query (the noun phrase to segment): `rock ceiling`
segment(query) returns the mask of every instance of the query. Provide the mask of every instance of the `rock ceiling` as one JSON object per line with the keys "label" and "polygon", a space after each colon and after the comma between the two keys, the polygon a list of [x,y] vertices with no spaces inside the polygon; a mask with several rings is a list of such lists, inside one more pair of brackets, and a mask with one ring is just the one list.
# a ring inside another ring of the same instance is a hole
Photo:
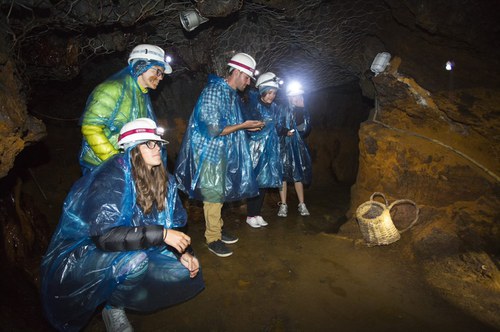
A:
{"label": "rock ceiling", "polygon": [[[499,29],[494,14],[498,6],[494,1],[485,2],[463,1],[459,3],[444,1],[345,0],[337,1],[305,0],[286,1],[282,0],[169,1],[149,0],[81,0],[67,1],[29,0],[0,1],[4,27],[12,50],[31,78],[66,80],[75,77],[84,63],[94,57],[119,51],[128,51],[138,43],[154,43],[162,46],[174,56],[174,74],[189,71],[221,72],[227,59],[233,52],[243,51],[255,56],[260,71],[273,70],[283,77],[297,77],[302,79],[310,90],[339,85],[358,79],[367,71],[375,54],[386,49],[407,58],[407,63],[416,68],[432,61],[441,68],[444,56],[435,57],[437,48],[443,54],[455,55],[450,50],[468,51],[478,58],[485,54],[498,55],[499,43],[495,36]],[[189,33],[180,25],[179,12],[195,8],[209,21]]]}
{"label": "rock ceiling", "polygon": [[[77,0],[73,1],[8,1],[1,6],[6,19],[7,30],[18,59],[25,64],[30,78],[66,80],[77,75],[82,64],[89,59],[99,55],[129,50],[137,43],[152,43],[160,45],[173,54],[175,61],[174,68],[177,72],[205,70],[221,71],[227,59],[233,52],[244,51],[256,57],[260,71],[273,70],[284,76],[299,76],[308,81],[311,89],[342,84],[356,79],[373,56],[364,54],[362,41],[377,29],[377,20],[389,11],[382,1],[321,1],[317,0],[297,1],[165,1],[117,1]],[[185,31],[181,26],[179,18],[180,11],[196,7],[209,21],[191,32]]]}

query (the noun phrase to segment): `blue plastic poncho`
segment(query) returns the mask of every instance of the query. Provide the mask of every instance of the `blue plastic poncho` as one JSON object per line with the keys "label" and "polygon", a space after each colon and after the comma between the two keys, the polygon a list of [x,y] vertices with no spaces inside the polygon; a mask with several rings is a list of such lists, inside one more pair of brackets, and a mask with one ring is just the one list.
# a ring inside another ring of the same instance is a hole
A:
{"label": "blue plastic poncho", "polygon": [[[300,108],[289,105],[282,109],[278,126],[278,130],[281,134],[280,139],[280,151],[283,168],[283,181],[290,182],[301,182],[305,185],[310,184],[312,179],[312,163],[308,147],[305,140],[311,130],[310,115],[306,108]],[[295,134],[287,137],[286,132],[291,129],[295,129]]]}
{"label": "blue plastic poncho", "polygon": [[146,216],[136,203],[134,182],[131,177],[130,148],[125,153],[116,155],[91,172],[79,179],[72,187],[64,203],[62,216],[53,236],[46,255],[42,258],[41,271],[42,280],[41,291],[44,313],[53,326],[62,331],[76,331],[81,329],[91,317],[98,306],[107,301],[113,292],[124,280],[120,267],[139,253],[147,257],[147,269],[139,285],[133,289],[133,296],[127,298],[122,307],[142,311],[151,311],[187,300],[202,290],[204,286],[201,271],[195,278],[190,279],[189,272],[178,260],[166,245],[133,251],[102,251],[96,247],[90,236],[100,235],[117,226],[129,226],[162,225],[167,228],[183,227],[186,223],[187,215],[177,194],[175,179],[170,177],[166,208],[160,212],[154,210]]}
{"label": "blue plastic poncho", "polygon": [[279,138],[276,127],[280,111],[276,103],[266,104],[262,102],[258,90],[254,89],[249,92],[249,101],[244,113],[245,120],[259,120],[264,122],[265,126],[259,131],[247,132],[249,139],[249,144],[253,167],[259,188],[278,188],[282,186],[282,168],[280,154]]}
{"label": "blue plastic poncho", "polygon": [[251,158],[245,131],[239,130],[228,135],[220,136],[220,134],[226,126],[238,124],[243,122],[240,98],[236,90],[232,88],[220,77],[210,75],[208,84],[201,93],[190,119],[177,160],[175,175],[179,183],[179,188],[187,193],[190,197],[201,201],[216,202],[234,201],[258,195],[258,187],[253,172]]}
{"label": "blue plastic poncho", "polygon": [[[119,133],[123,125],[138,118],[145,117],[153,119],[156,123],[156,117],[154,113],[149,95],[146,90],[142,90],[135,77],[137,68],[128,66],[97,86],[88,98],[84,112],[81,119],[82,131],[84,134],[79,160],[83,171],[93,170],[97,166],[111,156],[118,153],[118,143]],[[154,63],[148,64],[150,68]]]}

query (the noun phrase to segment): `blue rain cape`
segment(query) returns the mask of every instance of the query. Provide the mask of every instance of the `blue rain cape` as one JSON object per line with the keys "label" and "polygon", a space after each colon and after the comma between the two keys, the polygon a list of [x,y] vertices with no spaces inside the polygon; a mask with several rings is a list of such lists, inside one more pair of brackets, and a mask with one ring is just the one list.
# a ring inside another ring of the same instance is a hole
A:
{"label": "blue rain cape", "polygon": [[162,225],[168,229],[186,226],[187,215],[178,196],[174,178],[170,176],[166,208],[160,212],[155,209],[146,216],[136,203],[135,183],[131,177],[130,148],[125,153],[114,156],[93,171],[79,179],[72,187],[63,205],[63,212],[48,249],[42,260],[41,269],[41,297],[45,316],[53,326],[62,331],[80,331],[92,316],[96,308],[107,301],[112,293],[123,280],[123,275],[119,275],[120,265],[141,253],[147,256],[147,271],[134,292],[134,299],[127,298],[126,308],[141,311],[150,311],[182,302],[194,296],[204,288],[204,284],[201,270],[195,278],[191,279],[188,270],[179,261],[166,245],[133,251],[102,251],[96,247],[90,236],[103,234],[109,229],[120,226]]}
{"label": "blue rain cape", "polygon": [[[117,153],[119,133],[123,125],[138,118],[145,117],[150,118],[156,122],[156,117],[154,112],[149,94],[141,89],[135,78],[131,74],[132,68],[128,66],[110,77],[96,87],[88,98],[84,112],[80,121],[81,126],[98,126],[103,130],[83,138],[79,159],[80,164],[84,173],[88,170],[92,170],[104,161],[97,154],[107,155]],[[109,141],[110,145],[102,145],[105,141]]]}
{"label": "blue rain cape", "polygon": [[[312,163],[308,147],[304,139],[309,135],[311,128],[310,119],[310,115],[306,108],[299,108],[289,105],[282,109],[278,126],[278,130],[282,135],[280,138],[280,151],[283,170],[283,181],[290,182],[301,182],[305,185],[309,185],[312,180]],[[286,136],[286,132],[291,129],[295,129],[295,134],[291,136]]]}
{"label": "blue rain cape", "polygon": [[249,91],[249,100],[244,111],[244,116],[245,120],[259,120],[264,122],[265,126],[259,131],[247,131],[249,139],[249,145],[253,168],[258,184],[259,188],[280,188],[282,185],[282,167],[281,163],[279,138],[276,127],[279,117],[280,111],[276,103],[266,104],[261,101],[259,90],[253,89]]}
{"label": "blue rain cape", "polygon": [[247,137],[244,130],[239,130],[228,135],[220,136],[220,134],[226,126],[238,124],[244,122],[240,97],[237,92],[227,84],[223,78],[210,74],[208,84],[201,93],[190,119],[177,159],[175,170],[175,175],[179,184],[179,188],[188,194],[190,198],[202,201],[219,203],[238,200],[258,195],[258,186],[253,171]]}

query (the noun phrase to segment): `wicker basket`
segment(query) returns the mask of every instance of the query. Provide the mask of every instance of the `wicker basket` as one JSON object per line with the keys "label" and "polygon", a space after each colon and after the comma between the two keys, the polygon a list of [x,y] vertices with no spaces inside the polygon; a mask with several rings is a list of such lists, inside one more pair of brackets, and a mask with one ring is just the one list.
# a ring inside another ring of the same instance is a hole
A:
{"label": "wicker basket", "polygon": [[[361,231],[365,240],[368,245],[387,245],[399,240],[401,236],[400,234],[413,226],[418,219],[419,210],[414,202],[406,199],[402,200],[398,200],[389,205],[383,193],[376,192],[371,195],[370,200],[360,205],[356,211],[356,216]],[[409,203],[415,205],[416,211],[416,217],[414,221],[412,221],[408,227],[401,231],[396,228],[391,218],[390,211],[394,206],[403,203]],[[381,196],[384,200],[384,204],[374,200],[374,196]]]}

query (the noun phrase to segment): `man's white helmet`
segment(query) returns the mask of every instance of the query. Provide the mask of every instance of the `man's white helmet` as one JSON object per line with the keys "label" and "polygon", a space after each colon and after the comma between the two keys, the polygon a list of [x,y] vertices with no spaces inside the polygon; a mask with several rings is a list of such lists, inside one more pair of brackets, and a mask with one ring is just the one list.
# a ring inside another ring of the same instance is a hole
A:
{"label": "man's white helmet", "polygon": [[237,53],[232,57],[228,63],[228,66],[239,70],[245,73],[251,77],[253,78],[253,73],[254,75],[256,65],[256,61],[249,55],[245,53]]}
{"label": "man's white helmet", "polygon": [[280,80],[274,73],[270,72],[266,72],[266,73],[261,74],[258,78],[256,82],[256,88],[260,89],[267,86],[278,89],[280,88],[279,84],[279,80]]}
{"label": "man's white helmet", "polygon": [[165,70],[164,69],[165,74],[172,74],[172,68],[169,63],[170,61],[170,57],[166,55],[164,50],[158,46],[147,44],[140,44],[135,47],[131,52],[128,59],[129,65],[133,60],[138,59],[152,60],[157,61],[163,63]]}
{"label": "man's white helmet", "polygon": [[291,97],[292,96],[296,96],[303,95],[304,93],[304,91],[300,83],[298,82],[291,82],[287,87],[287,96]]}
{"label": "man's white helmet", "polygon": [[150,140],[163,142],[168,143],[168,142],[160,137],[164,134],[164,129],[160,127],[157,127],[156,123],[152,120],[148,118],[139,118],[125,124],[120,131],[119,139],[118,144],[121,148],[126,149],[127,147],[136,143],[149,141]]}

